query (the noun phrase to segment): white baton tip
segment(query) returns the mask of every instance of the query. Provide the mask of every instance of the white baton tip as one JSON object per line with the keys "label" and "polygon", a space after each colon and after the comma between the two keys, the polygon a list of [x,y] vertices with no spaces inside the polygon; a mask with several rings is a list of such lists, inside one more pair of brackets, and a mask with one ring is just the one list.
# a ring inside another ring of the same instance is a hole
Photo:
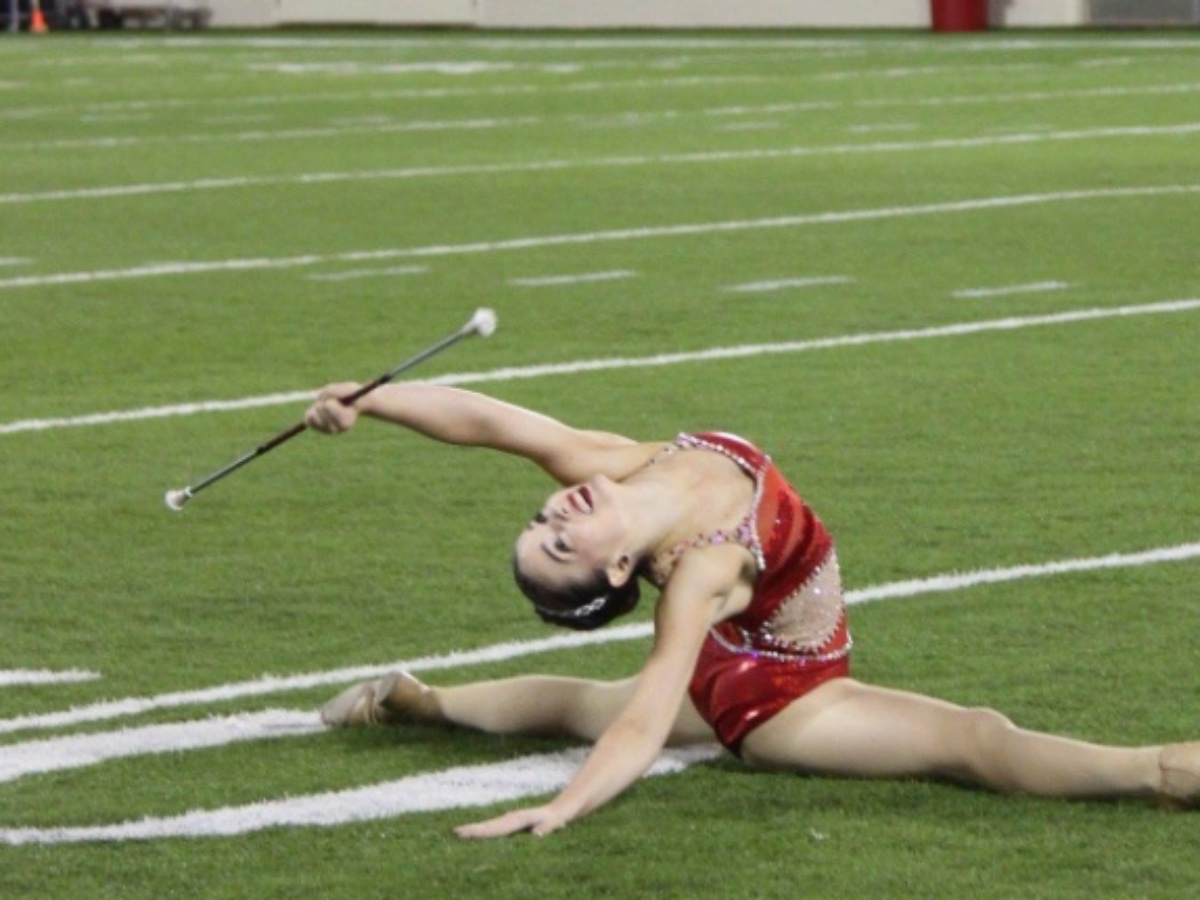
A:
{"label": "white baton tip", "polygon": [[185,490],[168,490],[165,495],[165,502],[167,507],[174,511],[180,511],[190,498],[190,493]]}
{"label": "white baton tip", "polygon": [[490,336],[495,330],[497,326],[497,317],[493,310],[485,308],[480,308],[475,313],[468,325],[468,329],[476,333],[485,338]]}

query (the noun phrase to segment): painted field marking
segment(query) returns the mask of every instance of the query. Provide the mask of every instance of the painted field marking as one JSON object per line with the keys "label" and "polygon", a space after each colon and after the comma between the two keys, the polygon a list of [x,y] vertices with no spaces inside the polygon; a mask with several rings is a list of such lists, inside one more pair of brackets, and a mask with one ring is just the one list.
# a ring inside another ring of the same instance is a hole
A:
{"label": "painted field marking", "polygon": [[[743,345],[645,357],[615,357],[554,364],[496,369],[488,372],[449,374],[427,380],[431,383],[447,385],[478,384],[622,369],[659,367],[878,344],[961,336],[1126,317],[1190,312],[1200,309],[1200,298],[1138,305],[1065,311],[1060,313],[969,322],[890,332],[865,333],[782,343]],[[205,412],[221,412],[312,401],[315,391],[302,391],[226,401],[211,401],[48,419],[21,420],[0,424],[0,435],[109,424],[197,414]]]}
{"label": "painted field marking", "polygon": [[77,683],[98,680],[102,677],[99,673],[81,670],[64,670],[60,671],[38,670],[0,670],[0,687],[19,686],[45,685],[69,683]]}
{"label": "painted field marking", "polygon": [[316,62],[277,62],[253,64],[248,67],[250,71],[295,75],[383,75],[429,73],[456,76],[509,72],[518,67],[516,63],[472,60],[449,62],[429,61],[402,63],[373,63],[354,61]]}
{"label": "painted field marking", "polygon": [[1028,293],[1047,292],[1067,289],[1071,286],[1069,283],[1060,281],[1046,281],[1039,282],[990,288],[976,288],[956,290],[952,293],[953,297],[963,299],[983,299]]}
{"label": "painted field marking", "polygon": [[1100,58],[1081,60],[1074,64],[1082,68],[1093,68],[1115,66],[1127,66],[1132,64],[1136,61],[1132,57],[1126,56],[1121,57],[1116,57]]}
{"label": "painted field marking", "polygon": [[[750,105],[744,104],[700,109],[699,114],[709,118],[728,117],[760,116],[781,113],[797,113],[839,110],[847,104],[843,101],[831,100],[809,100],[796,102],[778,102]],[[641,116],[648,116],[652,119],[662,113],[648,113],[642,112]],[[671,111],[676,116],[686,115],[683,111]]]}
{"label": "painted field marking", "polygon": [[403,275],[423,274],[429,271],[429,266],[398,266],[387,268],[361,269],[332,273],[315,273],[307,276],[309,280],[335,282],[376,277],[385,277]]}
{"label": "painted field marking", "polygon": [[888,132],[913,131],[918,130],[921,126],[915,123],[880,123],[876,124],[862,124],[850,126],[846,129],[853,134],[867,134],[881,132]]}
{"label": "painted field marking", "polygon": [[95,113],[118,112],[127,110],[148,111],[167,109],[186,109],[201,105],[218,107],[225,110],[241,106],[273,108],[281,104],[358,101],[383,101],[407,99],[434,100],[457,98],[534,95],[546,93],[596,93],[615,90],[650,88],[709,87],[719,85],[759,83],[767,79],[762,76],[746,75],[742,76],[674,76],[661,79],[635,79],[593,82],[574,82],[558,85],[496,85],[485,87],[451,87],[405,88],[363,91],[335,91],[228,97],[212,100],[201,98],[153,100],[111,101],[71,106],[9,107],[0,110],[0,119],[29,119],[83,109]]}
{"label": "painted field marking", "polygon": [[201,262],[157,263],[122,269],[56,273],[0,279],[0,290],[56,285],[268,269],[285,269],[334,263],[392,259],[419,259],[523,251],[541,248],[697,236],[839,224],[1015,208],[1052,203],[1108,199],[1200,195],[1200,183],[1187,184],[1102,188],[980,198],[920,205],[847,210],[743,220],[733,220],[525,237],[473,243],[358,251],[339,254],[230,259]]}
{"label": "painted field marking", "polygon": [[771,292],[788,289],[819,286],[838,285],[852,283],[854,279],[847,276],[816,276],[812,277],[800,277],[767,281],[754,282],[729,286],[722,289],[726,292],[733,293],[758,293]]}
{"label": "painted field marking", "polygon": [[[350,134],[384,134],[445,131],[478,131],[502,128],[526,127],[542,123],[541,117],[514,117],[509,119],[476,119],[411,121],[362,125],[299,128],[263,129],[223,133],[214,131],[176,135],[114,135],[85,138],[55,139],[46,141],[0,142],[0,149],[41,151],[85,149],[116,149],[147,144],[176,144],[241,143],[346,137]],[[150,116],[124,116],[119,118],[111,114],[83,119],[108,124],[150,120]]]}
{"label": "painted field marking", "polygon": [[[248,113],[244,114],[230,114],[210,115],[201,120],[201,124],[218,126],[231,125],[242,125],[253,124],[260,125],[264,123],[275,121],[278,117],[265,113]],[[334,121],[335,126],[344,124],[351,127],[355,124],[363,124],[359,122],[355,123]],[[201,132],[194,135],[183,136],[189,139],[193,136],[198,139],[203,136]],[[163,135],[163,139],[169,139],[170,135]],[[378,121],[371,124],[383,124]]]}
{"label": "painted field marking", "polygon": [[2,257],[0,260],[0,266],[12,266],[25,265],[33,261],[28,258],[12,257]]}
{"label": "painted field marking", "polygon": [[776,120],[750,120],[752,121],[726,122],[712,125],[713,130],[720,132],[740,132],[777,130],[782,127],[782,123]]}
{"label": "painted field marking", "polygon": [[510,279],[508,283],[515,286],[532,287],[559,286],[627,279],[637,277],[637,272],[626,270],[614,270],[599,272]]}
{"label": "painted field marking", "polygon": [[[130,841],[180,837],[230,836],[249,833],[273,827],[330,826],[392,818],[406,814],[446,810],[505,802],[558,791],[572,779],[591,748],[577,748],[563,752],[531,755],[501,763],[458,767],[353,789],[159,818],[145,818],[115,825],[47,828],[0,828],[0,844],[16,845]],[[720,756],[720,748],[704,747],[665,750],[643,778],[678,773],[687,767]]]}
{"label": "painted field marking", "polygon": [[[148,113],[129,113],[117,115],[106,114],[102,115],[81,115],[79,121],[85,124],[124,125],[148,123],[154,121],[154,117]],[[109,139],[117,143],[111,143],[106,146],[121,146],[119,138]]]}
{"label": "painted field marking", "polygon": [[[64,727],[131,716],[155,710],[212,704],[246,697],[271,695],[327,686],[336,686],[377,678],[390,671],[403,670],[418,673],[528,657],[542,653],[650,637],[652,623],[636,623],[589,632],[569,633],[541,639],[494,644],[473,650],[286,677],[272,677],[190,691],[96,703],[58,712],[21,716],[0,721],[0,734]],[[846,591],[846,603],[852,606],[881,600],[910,598],[930,594],[1038,577],[1152,565],[1200,559],[1200,542],[1133,552],[969,572],[945,574]]]}
{"label": "painted field marking", "polygon": [[1070,559],[1038,564],[1031,564],[999,569],[978,570],[964,573],[954,573],[904,581],[848,592],[847,603],[852,605],[955,591],[973,587],[1049,576],[1123,568],[1132,568],[1200,558],[1200,542],[1196,542],[1129,553],[1112,553],[1101,556]]}
{"label": "painted field marking", "polygon": [[648,155],[445,166],[410,167],[372,170],[311,172],[285,176],[240,176],[169,182],[157,182],[0,194],[0,205],[86,200],[246,188],[323,185],[358,182],[494,175],[604,168],[623,168],[805,158],[815,157],[961,150],[1056,142],[1128,138],[1187,137],[1200,133],[1200,122],[1191,122],[1172,125],[1108,127],[1070,131],[1038,132],[908,141],[803,146]]}
{"label": "painted field marking", "polygon": [[107,732],[61,736],[0,747],[0,783],[14,781],[27,776],[96,765],[111,760],[142,755],[169,753],[228,745],[237,742],[271,739],[317,733],[325,730],[316,711],[270,710],[195,721],[152,725]]}
{"label": "painted field marking", "polygon": [[26,420],[0,425],[0,435],[30,431],[39,431],[67,427],[83,427],[146,419],[215,412],[224,412],[305,402],[310,402],[315,396],[315,391],[305,391],[269,395],[232,401],[205,401],[167,407],[149,408],[140,410],[111,412],[56,419]]}

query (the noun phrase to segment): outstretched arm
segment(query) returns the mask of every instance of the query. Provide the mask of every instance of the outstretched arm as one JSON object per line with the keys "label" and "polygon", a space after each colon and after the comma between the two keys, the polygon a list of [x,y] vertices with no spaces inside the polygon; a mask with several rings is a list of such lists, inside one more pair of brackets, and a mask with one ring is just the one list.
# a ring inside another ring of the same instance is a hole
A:
{"label": "outstretched arm", "polygon": [[728,552],[694,554],[679,564],[656,609],[656,641],[628,705],[599,738],[592,752],[568,786],[545,806],[515,810],[497,818],[456,828],[457,835],[469,838],[503,837],[526,830],[543,837],[607,803],[637,781],[655,761],[665,744],[673,722],[686,695],[688,684],[710,624],[724,617],[732,586],[746,565],[739,556],[740,548],[728,548]]}
{"label": "outstretched arm", "polygon": [[471,391],[423,383],[402,383],[382,386],[348,407],[337,399],[351,394],[359,385],[341,382],[324,388],[305,416],[306,425],[328,434],[340,434],[353,426],[360,414],[393,423],[446,443],[487,448],[518,455],[535,462],[562,484],[578,483],[599,472],[618,480],[640,466],[662,445],[639,444],[620,435],[575,429],[548,416]]}

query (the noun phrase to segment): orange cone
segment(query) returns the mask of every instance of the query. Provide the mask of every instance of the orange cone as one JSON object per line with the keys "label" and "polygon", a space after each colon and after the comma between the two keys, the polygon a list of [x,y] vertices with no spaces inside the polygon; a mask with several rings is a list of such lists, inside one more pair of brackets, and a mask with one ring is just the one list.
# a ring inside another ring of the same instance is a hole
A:
{"label": "orange cone", "polygon": [[30,29],[31,33],[47,33],[49,30],[39,3],[34,3],[32,10],[30,24]]}

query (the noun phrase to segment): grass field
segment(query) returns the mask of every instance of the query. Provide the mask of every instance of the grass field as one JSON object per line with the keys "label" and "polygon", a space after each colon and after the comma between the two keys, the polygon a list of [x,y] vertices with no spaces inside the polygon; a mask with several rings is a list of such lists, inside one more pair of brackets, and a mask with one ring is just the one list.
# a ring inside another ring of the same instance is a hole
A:
{"label": "grass field", "polygon": [[[0,384],[0,898],[740,897],[1180,898],[1199,891],[1200,818],[1127,803],[1069,804],[917,783],[861,783],[753,773],[723,756],[645,780],[608,808],[548,839],[461,843],[450,829],[506,805],[494,792],[505,763],[522,762],[529,791],[549,791],[571,743],[410,728],[387,733],[321,732],[312,712],[343,685],[402,663],[445,683],[538,670],[613,678],[636,671],[646,651],[649,607],[588,645],[538,624],[507,579],[510,541],[550,485],[517,461],[442,447],[370,423],[339,441],[303,436],[170,514],[163,492],[197,480],[298,419],[313,388],[333,379],[369,379],[492,306],[501,320],[493,339],[463,343],[418,370],[583,424],[654,440],[705,427],[745,433],[768,449],[836,534],[849,591],[859,677],[1003,710],[1022,725],[1118,744],[1200,738],[1200,493],[1194,454],[1200,438],[1200,36],[1145,32],[959,37],[896,34],[510,35],[415,33],[0,39]],[[456,767],[459,803],[449,809],[446,771]]]}

